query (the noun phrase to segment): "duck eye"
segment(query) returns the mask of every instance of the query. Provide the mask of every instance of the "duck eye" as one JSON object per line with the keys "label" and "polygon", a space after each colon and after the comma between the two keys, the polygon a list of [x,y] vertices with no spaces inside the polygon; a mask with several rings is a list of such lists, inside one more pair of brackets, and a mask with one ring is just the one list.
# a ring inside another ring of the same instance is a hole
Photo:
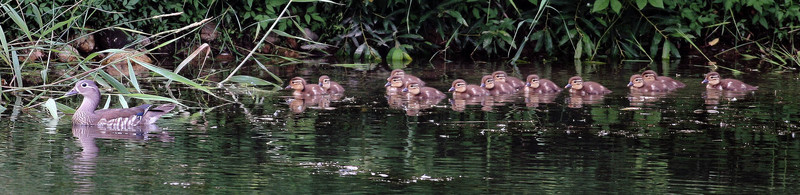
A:
{"label": "duck eye", "polygon": [[82,83],[81,86],[82,87],[86,88],[88,85],[87,83]]}

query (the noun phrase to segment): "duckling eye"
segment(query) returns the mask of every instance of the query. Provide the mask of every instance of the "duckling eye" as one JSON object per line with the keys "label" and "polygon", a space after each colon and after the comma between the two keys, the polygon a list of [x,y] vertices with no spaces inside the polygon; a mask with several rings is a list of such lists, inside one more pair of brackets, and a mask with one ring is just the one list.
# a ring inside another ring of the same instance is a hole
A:
{"label": "duckling eye", "polygon": [[460,83],[456,85],[456,86],[460,87],[465,85]]}
{"label": "duckling eye", "polygon": [[536,79],[532,79],[531,81],[534,82],[538,82],[540,80]]}
{"label": "duckling eye", "polygon": [[81,86],[82,87],[86,88],[88,85],[87,83],[82,83]]}
{"label": "duckling eye", "polygon": [[643,80],[639,78],[638,78],[634,80],[637,82],[641,82]]}

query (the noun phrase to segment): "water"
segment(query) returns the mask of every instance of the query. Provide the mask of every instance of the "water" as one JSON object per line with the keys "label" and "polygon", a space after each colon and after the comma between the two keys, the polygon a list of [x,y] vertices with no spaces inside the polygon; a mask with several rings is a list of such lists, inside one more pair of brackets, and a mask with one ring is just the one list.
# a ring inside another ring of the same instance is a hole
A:
{"label": "water", "polygon": [[[759,194],[797,192],[800,175],[800,144],[796,135],[800,108],[797,75],[792,73],[759,73],[734,76],[729,71],[722,71],[723,77],[740,79],[760,87],[758,92],[718,98],[707,94],[700,82],[707,69],[689,64],[670,64],[574,65],[534,65],[516,70],[503,64],[478,64],[416,65],[408,70],[439,90],[447,90],[452,80],[462,78],[474,84],[484,75],[500,69],[520,78],[534,72],[561,85],[579,72],[587,80],[601,83],[615,91],[592,104],[563,92],[548,103],[534,104],[520,96],[507,97],[503,102],[453,106],[447,98],[435,105],[408,105],[402,101],[387,101],[383,86],[389,67],[379,67],[366,71],[340,67],[305,65],[278,68],[273,71],[284,79],[300,75],[313,81],[323,72],[349,90],[339,101],[322,101],[322,105],[288,100],[289,91],[274,93],[259,89],[240,87],[217,91],[235,104],[220,101],[196,91],[171,89],[176,98],[209,104],[213,109],[178,108],[154,126],[131,129],[72,128],[69,115],[53,122],[44,112],[33,110],[12,114],[12,108],[2,113],[0,126],[0,194],[79,193],[153,193],[157,194],[210,192],[223,193],[318,194],[349,193],[367,194],[388,193],[563,193],[679,193],[684,194],[731,193]],[[630,97],[625,86],[630,75],[650,67],[686,83],[688,87],[662,97]],[[75,107],[79,102],[79,97],[61,101]]]}

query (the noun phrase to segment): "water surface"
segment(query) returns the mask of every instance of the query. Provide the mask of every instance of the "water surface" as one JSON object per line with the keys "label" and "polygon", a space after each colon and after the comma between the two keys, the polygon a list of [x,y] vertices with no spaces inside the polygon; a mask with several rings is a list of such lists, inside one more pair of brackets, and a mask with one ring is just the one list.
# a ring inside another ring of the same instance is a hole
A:
{"label": "water surface", "polygon": [[[504,64],[418,64],[406,69],[407,73],[419,76],[431,86],[443,91],[448,89],[452,80],[460,78],[474,84],[485,74],[501,69],[519,78],[536,73],[563,86],[568,78],[575,75],[603,84],[615,92],[598,99],[576,99],[563,92],[552,99],[552,103],[534,103],[519,94],[491,103],[453,106],[449,99],[430,105],[413,105],[386,97],[383,86],[391,68],[382,66],[357,69],[323,65],[302,65],[275,68],[274,72],[284,79],[301,76],[315,83],[319,75],[326,74],[347,88],[346,94],[337,100],[301,102],[292,99],[288,91],[270,92],[270,88],[238,87],[217,91],[236,103],[220,101],[192,90],[170,88],[176,98],[209,105],[214,109],[179,108],[158,122],[158,126],[122,129],[71,126],[70,115],[53,122],[44,112],[30,111],[14,114],[11,108],[0,115],[0,181],[0,191],[4,194],[77,193],[185,193],[208,192],[231,193],[318,194],[345,193],[373,194],[390,192],[417,193],[506,193],[510,192],[545,193],[738,193],[789,193],[797,191],[800,174],[800,142],[796,137],[800,108],[797,75],[792,73],[747,73],[735,76],[729,71],[721,71],[722,77],[739,79],[760,87],[756,93],[709,95],[700,83],[706,68],[676,62],[663,64],[584,65],[538,64],[515,68]],[[683,81],[688,87],[663,96],[631,96],[626,86],[629,76],[649,68]],[[67,105],[78,106],[79,97],[62,101]],[[146,85],[152,89],[164,85],[155,81]],[[256,71],[249,74],[266,78],[265,74]]]}

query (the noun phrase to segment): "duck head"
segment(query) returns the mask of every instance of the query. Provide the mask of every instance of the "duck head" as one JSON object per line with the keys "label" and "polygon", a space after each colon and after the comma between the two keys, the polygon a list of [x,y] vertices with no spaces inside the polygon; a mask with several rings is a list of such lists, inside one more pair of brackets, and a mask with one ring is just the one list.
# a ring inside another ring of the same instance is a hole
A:
{"label": "duck head", "polygon": [[643,76],[644,80],[650,82],[655,81],[657,76],[658,76],[656,72],[652,70],[646,70],[640,75]]}
{"label": "duck head", "polygon": [[492,76],[495,82],[501,82],[505,83],[506,81],[506,76],[507,74],[503,71],[496,71],[492,73]]}
{"label": "duck head", "polygon": [[720,80],[720,77],[719,73],[715,72],[711,72],[706,74],[705,79],[701,82],[704,84],[715,85],[719,84]]}
{"label": "duck head", "polygon": [[295,77],[291,79],[290,80],[290,84],[284,89],[293,89],[297,91],[303,91],[306,84],[306,82],[303,78],[299,77]]}
{"label": "duck head", "polygon": [[389,87],[390,86],[396,88],[400,88],[404,86],[404,78],[401,76],[392,76],[387,79],[387,84],[386,82],[385,87]]}
{"label": "duck head", "polygon": [[485,88],[486,89],[490,89],[494,88],[494,81],[493,76],[489,75],[485,75],[487,76],[482,77],[481,82],[481,87]]}
{"label": "duck head", "polygon": [[403,92],[407,92],[412,95],[416,95],[420,93],[420,87],[419,83],[413,82],[409,82],[403,90]]}
{"label": "duck head", "polygon": [[326,90],[330,88],[330,79],[327,75],[323,75],[319,77],[318,82],[320,86],[321,87]]}
{"label": "duck head", "polygon": [[451,88],[447,91],[451,92],[455,92],[462,93],[466,91],[466,87],[467,83],[462,79],[458,79],[454,81],[453,82]]}
{"label": "duck head", "polygon": [[403,70],[401,69],[396,69],[391,72],[391,76],[403,76],[405,75]]}
{"label": "duck head", "polygon": [[644,76],[637,74],[635,74],[630,77],[629,82],[627,86],[630,87],[640,88],[641,87],[644,85],[645,78],[642,77]]}
{"label": "duck head", "polygon": [[86,97],[96,97],[98,101],[99,100],[100,94],[99,89],[93,80],[83,80],[79,81],[78,81],[72,89],[63,96],[69,96],[77,94],[80,94]]}
{"label": "duck head", "polygon": [[583,87],[583,79],[579,76],[573,76],[575,77],[571,77],[568,81],[568,83],[565,87],[565,88],[569,88],[577,90],[581,90]]}
{"label": "duck head", "polygon": [[539,87],[540,83],[539,84],[539,79],[538,75],[534,74],[530,74],[526,79],[526,87],[537,88]]}

